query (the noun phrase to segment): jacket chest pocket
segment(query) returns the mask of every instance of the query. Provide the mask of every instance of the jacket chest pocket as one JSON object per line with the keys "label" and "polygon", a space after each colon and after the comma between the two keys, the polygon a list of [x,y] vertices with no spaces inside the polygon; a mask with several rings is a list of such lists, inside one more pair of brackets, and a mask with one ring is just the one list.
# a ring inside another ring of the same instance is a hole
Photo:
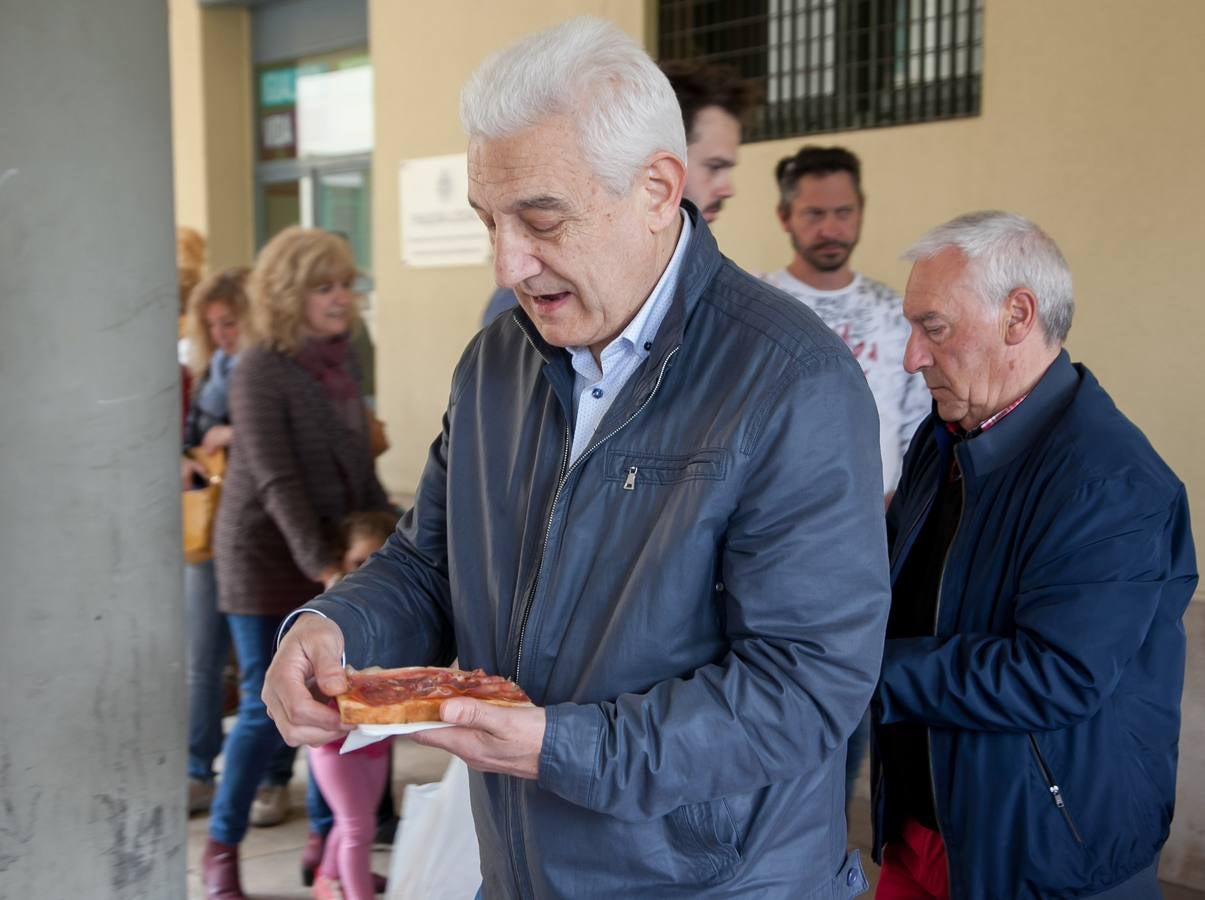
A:
{"label": "jacket chest pocket", "polygon": [[607,451],[604,480],[608,482],[620,482],[625,490],[634,490],[641,485],[671,485],[694,480],[723,480],[727,474],[729,459],[728,451],[722,448],[704,448],[687,454],[664,454],[614,448]]}

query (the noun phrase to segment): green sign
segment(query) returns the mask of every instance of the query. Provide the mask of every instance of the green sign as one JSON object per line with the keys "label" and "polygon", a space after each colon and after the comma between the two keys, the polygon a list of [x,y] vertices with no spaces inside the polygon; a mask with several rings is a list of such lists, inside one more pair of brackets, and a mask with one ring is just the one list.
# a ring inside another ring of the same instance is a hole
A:
{"label": "green sign", "polygon": [[294,106],[296,101],[296,82],[298,77],[327,71],[328,66],[322,63],[311,63],[298,66],[281,67],[260,71],[260,108]]}
{"label": "green sign", "polygon": [[290,106],[295,103],[297,69],[294,67],[282,68],[262,71],[260,75],[260,102],[262,107]]}

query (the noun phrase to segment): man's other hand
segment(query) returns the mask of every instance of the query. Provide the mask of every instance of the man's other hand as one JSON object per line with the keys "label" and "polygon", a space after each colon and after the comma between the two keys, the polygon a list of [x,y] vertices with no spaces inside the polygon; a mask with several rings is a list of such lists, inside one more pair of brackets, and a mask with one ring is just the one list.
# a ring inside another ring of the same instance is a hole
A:
{"label": "man's other hand", "polygon": [[541,708],[519,707],[502,707],[469,698],[457,698],[443,702],[441,709],[441,719],[458,727],[422,731],[406,736],[414,742],[447,750],[465,761],[467,765],[478,771],[510,775],[531,779],[536,779],[546,722],[545,711]]}
{"label": "man's other hand", "polygon": [[347,690],[347,680],[342,666],[343,640],[341,631],[334,622],[316,614],[302,613],[283,638],[266,675],[262,696],[268,712],[287,743],[292,746],[303,744],[314,746],[338,739],[353,728],[341,723],[338,711],[326,701]]}

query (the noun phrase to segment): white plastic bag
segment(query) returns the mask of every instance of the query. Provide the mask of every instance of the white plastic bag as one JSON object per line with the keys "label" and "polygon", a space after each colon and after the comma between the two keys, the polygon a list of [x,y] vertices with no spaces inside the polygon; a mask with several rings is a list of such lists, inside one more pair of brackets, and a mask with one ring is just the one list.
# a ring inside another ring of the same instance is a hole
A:
{"label": "white plastic bag", "polygon": [[473,900],[481,884],[479,850],[470,806],[468,768],[461,759],[453,757],[441,782],[408,786],[404,794],[401,817],[393,846],[386,896],[387,900]]}

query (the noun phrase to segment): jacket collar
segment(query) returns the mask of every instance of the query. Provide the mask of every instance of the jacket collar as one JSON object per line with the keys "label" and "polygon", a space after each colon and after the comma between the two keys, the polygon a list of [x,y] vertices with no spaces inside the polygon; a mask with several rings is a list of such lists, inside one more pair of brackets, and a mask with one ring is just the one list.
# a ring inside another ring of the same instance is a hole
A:
{"label": "jacket collar", "polygon": [[687,325],[700,299],[720,268],[723,258],[705,220],[693,203],[684,199],[681,206],[691,220],[692,230],[681,266],[673,300],[654,341],[649,357],[639,376],[635,394],[638,401],[643,399],[656,383],[667,357],[682,344]]}
{"label": "jacket collar", "polygon": [[[1081,374],[1071,362],[1067,351],[1063,350],[1048,368],[1032,391],[1022,403],[990,429],[970,440],[960,443],[955,449],[963,474],[968,477],[983,476],[1009,463],[1032,446],[1062,415],[1071,402],[1080,384]],[[948,442],[949,438],[943,423],[934,416],[934,425],[938,432],[939,445]]]}

